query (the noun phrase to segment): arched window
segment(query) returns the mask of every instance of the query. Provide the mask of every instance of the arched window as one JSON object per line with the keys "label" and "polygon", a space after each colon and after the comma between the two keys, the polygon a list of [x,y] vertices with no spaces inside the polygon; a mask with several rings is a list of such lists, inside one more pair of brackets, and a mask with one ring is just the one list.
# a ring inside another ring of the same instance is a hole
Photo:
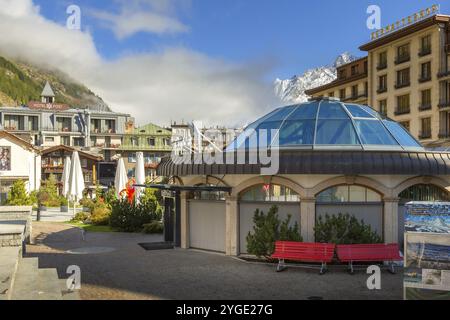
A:
{"label": "arched window", "polygon": [[402,192],[401,192],[399,196],[403,204],[410,201],[439,201],[450,202],[450,194],[445,190],[435,185],[425,184],[418,184],[408,188]]}
{"label": "arched window", "polygon": [[316,196],[316,202],[323,203],[331,203],[360,202],[381,202],[381,195],[378,193],[368,188],[362,186],[352,185],[342,185],[340,186],[335,186],[327,189],[323,191]]}
{"label": "arched window", "polygon": [[289,188],[281,185],[271,184],[260,184],[252,187],[243,192],[240,198],[241,201],[246,201],[269,202],[300,202],[300,197],[296,192]]}

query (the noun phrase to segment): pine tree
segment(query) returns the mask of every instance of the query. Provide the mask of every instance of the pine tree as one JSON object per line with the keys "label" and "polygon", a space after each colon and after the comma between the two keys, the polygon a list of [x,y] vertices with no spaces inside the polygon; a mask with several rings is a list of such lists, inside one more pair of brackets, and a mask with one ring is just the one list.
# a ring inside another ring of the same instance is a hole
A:
{"label": "pine tree", "polygon": [[31,205],[31,199],[28,194],[25,187],[25,182],[22,180],[16,180],[13,184],[11,188],[9,196],[8,201],[7,200],[8,205],[19,206]]}

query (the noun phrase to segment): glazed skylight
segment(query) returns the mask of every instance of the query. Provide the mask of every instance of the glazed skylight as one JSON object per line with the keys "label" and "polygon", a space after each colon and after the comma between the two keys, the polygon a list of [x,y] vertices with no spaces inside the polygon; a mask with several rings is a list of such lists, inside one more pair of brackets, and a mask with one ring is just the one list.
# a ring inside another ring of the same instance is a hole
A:
{"label": "glazed skylight", "polygon": [[[343,103],[337,100],[323,99],[290,106],[282,107],[275,110],[246,127],[245,131],[226,149],[230,151],[237,149],[254,149],[259,145],[264,146],[269,145],[273,147],[278,143],[280,148],[287,149],[309,148],[316,149],[353,149],[376,150],[424,150],[421,144],[415,140],[405,128],[396,122],[382,116],[370,107],[362,105]],[[260,129],[266,129],[268,139],[263,138],[267,135]]]}

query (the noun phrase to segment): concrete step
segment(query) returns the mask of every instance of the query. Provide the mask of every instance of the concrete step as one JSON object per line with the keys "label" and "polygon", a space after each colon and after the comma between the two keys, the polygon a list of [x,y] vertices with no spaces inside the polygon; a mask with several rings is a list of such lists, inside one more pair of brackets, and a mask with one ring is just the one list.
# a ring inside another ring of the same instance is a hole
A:
{"label": "concrete step", "polygon": [[0,300],[6,300],[10,299],[17,269],[20,262],[21,261],[22,249],[21,247],[4,247],[0,249]]}
{"label": "concrete step", "polygon": [[61,279],[60,282],[61,286],[62,298],[64,300],[81,300],[79,292],[79,290],[75,290],[71,291],[67,289],[66,279]]}
{"label": "concrete step", "polygon": [[62,300],[62,294],[60,280],[58,277],[57,270],[55,269],[38,269],[38,286],[39,290],[38,295],[38,300]]}
{"label": "concrete step", "polygon": [[38,258],[23,258],[20,262],[18,266],[13,285],[12,289],[11,300],[34,300],[38,299],[39,295],[38,282]]}

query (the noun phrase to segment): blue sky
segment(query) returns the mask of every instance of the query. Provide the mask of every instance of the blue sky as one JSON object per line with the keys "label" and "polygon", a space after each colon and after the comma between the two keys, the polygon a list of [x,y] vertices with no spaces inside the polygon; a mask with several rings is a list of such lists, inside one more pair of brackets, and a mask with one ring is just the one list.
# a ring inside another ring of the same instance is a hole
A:
{"label": "blue sky", "polygon": [[82,28],[93,35],[97,49],[104,58],[112,60],[130,54],[156,52],[167,47],[185,47],[210,56],[232,62],[243,63],[255,62],[270,63],[271,71],[265,76],[270,79],[278,78],[286,78],[304,71],[309,68],[331,63],[337,54],[348,51],[358,56],[365,54],[358,50],[358,46],[369,40],[370,32],[366,27],[367,7],[371,4],[380,5],[382,12],[382,26],[436,3],[441,5],[441,13],[450,13],[450,4],[446,1],[416,1],[404,0],[388,1],[344,0],[340,1],[322,0],[311,1],[297,0],[209,0],[175,1],[169,13],[188,27],[189,31],[170,34],[160,34],[139,32],[124,39],[117,39],[112,31],[89,14],[92,9],[118,13],[120,9],[118,2],[101,0],[56,1],[38,0],[34,2],[39,5],[43,16],[64,25],[66,17],[65,8],[71,3],[79,5],[82,11]]}

